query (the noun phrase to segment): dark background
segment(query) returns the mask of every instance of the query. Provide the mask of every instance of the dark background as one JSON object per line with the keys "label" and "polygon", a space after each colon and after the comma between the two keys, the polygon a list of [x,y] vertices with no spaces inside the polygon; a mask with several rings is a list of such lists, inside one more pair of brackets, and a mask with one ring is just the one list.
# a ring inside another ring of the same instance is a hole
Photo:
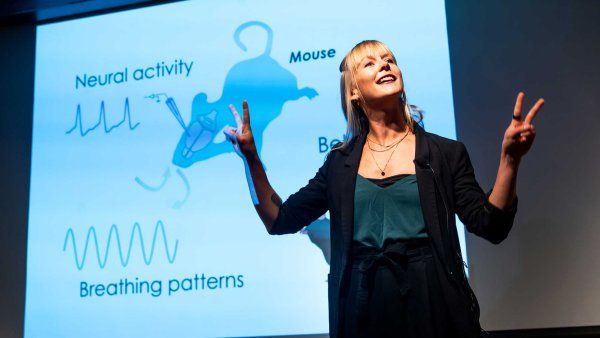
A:
{"label": "dark background", "polygon": [[446,4],[458,139],[466,144],[475,168],[477,177],[485,191],[493,186],[498,166],[501,142],[504,131],[510,121],[517,92],[525,91],[527,109],[541,96],[547,102],[534,121],[538,134],[532,149],[523,160],[518,178],[519,211],[509,238],[497,247],[473,236],[467,238],[471,283],[481,304],[481,324],[487,330],[497,330],[600,325],[600,206],[600,138],[598,134],[600,126],[599,102],[600,86],[600,1],[451,1]]}
{"label": "dark background", "polygon": [[[482,325],[495,337],[600,337],[600,295],[597,291],[600,281],[600,220],[599,138],[600,116],[597,110],[600,92],[600,74],[597,64],[600,53],[600,1],[517,0],[469,1],[446,1],[451,64],[458,139],[466,144],[476,170],[477,177],[485,191],[492,186],[496,175],[503,132],[510,121],[518,90],[526,92],[526,107],[530,107],[538,97],[546,98],[546,104],[534,122],[538,132],[534,147],[523,161],[519,175],[518,193],[520,201],[515,227],[505,242],[496,247],[474,236],[467,237],[471,279],[482,308]],[[19,337],[23,335],[26,265],[26,245],[32,122],[35,45],[35,24],[165,2],[125,0],[97,1],[11,1],[0,2],[0,188],[0,337]]]}

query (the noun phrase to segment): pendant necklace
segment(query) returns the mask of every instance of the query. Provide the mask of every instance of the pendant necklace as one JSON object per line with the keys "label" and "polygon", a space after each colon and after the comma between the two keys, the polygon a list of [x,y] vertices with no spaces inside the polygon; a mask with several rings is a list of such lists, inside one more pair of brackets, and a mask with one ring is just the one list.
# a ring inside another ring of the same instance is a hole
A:
{"label": "pendant necklace", "polygon": [[376,151],[371,148],[370,143],[371,142],[367,137],[368,141],[367,143],[370,150],[371,155],[376,165],[380,171],[381,172],[381,176],[385,176],[385,170],[395,151],[400,143],[405,139],[408,134],[409,131],[408,128],[404,136],[397,142],[396,143],[389,146],[388,149],[379,151],[380,152],[389,150],[389,148],[393,146],[394,147],[383,169],[380,167],[375,158],[373,152]]}

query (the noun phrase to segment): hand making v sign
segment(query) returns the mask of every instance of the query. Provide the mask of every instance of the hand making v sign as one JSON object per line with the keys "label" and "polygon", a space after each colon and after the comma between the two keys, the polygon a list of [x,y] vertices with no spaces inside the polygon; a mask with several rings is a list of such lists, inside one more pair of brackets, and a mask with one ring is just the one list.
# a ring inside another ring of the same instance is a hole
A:
{"label": "hand making v sign", "polygon": [[250,124],[250,120],[248,104],[245,99],[242,104],[243,108],[243,121],[234,105],[230,104],[229,107],[238,127],[235,128],[228,126],[223,130],[226,137],[232,144],[236,153],[243,158],[248,158],[253,155],[255,155],[257,151]]}
{"label": "hand making v sign", "polygon": [[524,93],[520,92],[517,97],[512,120],[505,132],[502,147],[500,163],[495,183],[492,192],[489,197],[490,203],[501,209],[505,208],[514,202],[516,195],[516,182],[517,174],[521,159],[528,151],[533,143],[536,133],[532,121],[544,103],[544,99],[539,99],[529,111],[523,121],[522,112],[522,106]]}
{"label": "hand making v sign", "polygon": [[523,91],[518,94],[513,114],[513,118],[508,128],[506,129],[502,145],[502,154],[508,156],[512,159],[517,161],[521,159],[521,157],[527,153],[533,143],[536,133],[535,128],[532,122],[538,112],[544,104],[544,99],[539,99],[529,111],[523,121],[522,114],[522,106],[524,95]]}

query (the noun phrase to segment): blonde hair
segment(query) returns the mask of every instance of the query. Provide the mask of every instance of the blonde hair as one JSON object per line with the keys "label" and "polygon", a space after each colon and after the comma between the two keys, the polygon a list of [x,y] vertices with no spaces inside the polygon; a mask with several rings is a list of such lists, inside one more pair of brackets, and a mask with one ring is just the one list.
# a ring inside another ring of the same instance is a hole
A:
{"label": "blonde hair", "polygon": [[[366,40],[359,43],[351,49],[343,59],[340,65],[341,76],[340,81],[341,106],[347,122],[346,132],[343,143],[339,144],[335,149],[341,148],[348,144],[348,140],[354,136],[361,135],[368,132],[369,128],[368,120],[363,109],[365,102],[356,81],[356,71],[362,59],[366,56],[372,55],[389,54],[396,64],[395,57],[388,47],[382,42],[375,40]],[[411,132],[414,132],[415,124],[420,123],[422,119],[422,111],[418,107],[409,105],[404,89],[399,96],[400,103],[404,108],[403,120]],[[351,100],[352,89],[358,89],[359,103],[355,100]],[[418,120],[415,120],[414,114],[418,115]]]}

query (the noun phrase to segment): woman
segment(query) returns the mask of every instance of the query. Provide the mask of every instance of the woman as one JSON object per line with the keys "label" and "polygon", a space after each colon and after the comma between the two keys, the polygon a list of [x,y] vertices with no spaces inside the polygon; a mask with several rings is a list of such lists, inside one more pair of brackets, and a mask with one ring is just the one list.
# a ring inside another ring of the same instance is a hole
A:
{"label": "woman", "polygon": [[329,279],[330,337],[478,337],[480,332],[478,304],[464,274],[454,215],[457,214],[468,230],[496,244],[505,239],[512,225],[517,206],[516,179],[521,158],[530,148],[535,136],[535,129],[531,123],[544,101],[540,98],[524,119],[521,112],[523,93],[519,93],[511,122],[504,135],[497,177],[492,191],[485,195],[475,178],[472,166],[464,144],[423,131],[418,124],[406,99],[401,72],[391,51],[381,42],[370,40],[357,44],[344,58],[340,66],[342,107],[347,118],[349,139],[329,153],[325,162],[308,184],[283,202],[269,184],[254,145],[247,102],[243,102],[243,121],[231,105],[238,127],[225,129],[226,135],[244,161],[256,210],[270,234],[295,233],[329,210],[331,219],[331,265]]}

